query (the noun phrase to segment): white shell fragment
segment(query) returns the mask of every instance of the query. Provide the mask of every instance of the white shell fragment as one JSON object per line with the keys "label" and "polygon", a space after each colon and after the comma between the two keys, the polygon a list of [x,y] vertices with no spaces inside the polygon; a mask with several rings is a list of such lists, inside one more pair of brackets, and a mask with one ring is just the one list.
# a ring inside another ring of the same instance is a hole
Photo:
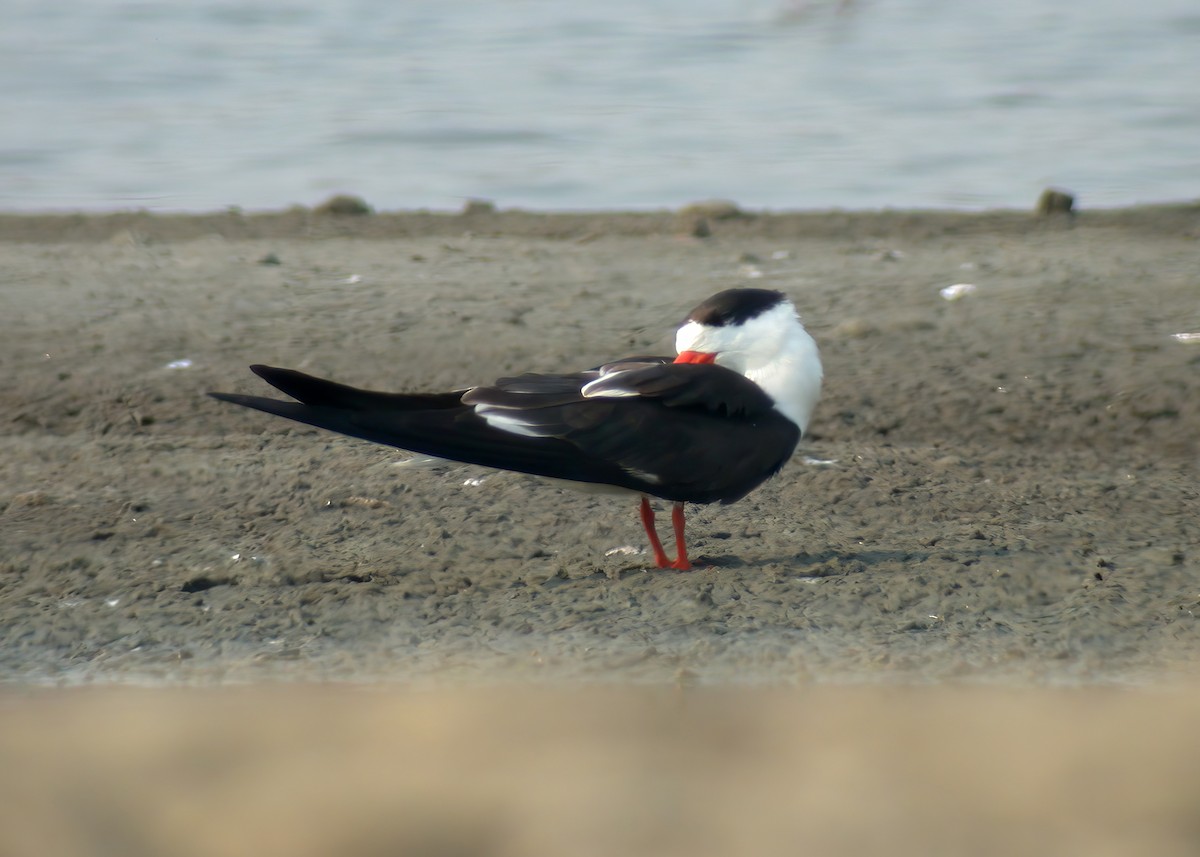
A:
{"label": "white shell fragment", "polygon": [[1200,343],[1200,332],[1182,332],[1173,334],[1173,338],[1181,342],[1189,342]]}
{"label": "white shell fragment", "polygon": [[172,361],[166,364],[164,368],[171,370],[187,369],[193,366],[193,360],[185,358]]}
{"label": "white shell fragment", "polygon": [[431,456],[415,455],[413,457],[393,462],[391,466],[399,468],[410,468],[415,469],[430,468],[451,465],[457,465],[457,463],[441,458]]}
{"label": "white shell fragment", "polygon": [[616,555],[623,556],[641,555],[645,551],[641,548],[630,545],[623,545],[605,551],[605,556],[612,556]]}
{"label": "white shell fragment", "polygon": [[964,283],[959,283],[942,288],[939,293],[944,300],[957,300],[975,292],[977,288],[974,284]]}

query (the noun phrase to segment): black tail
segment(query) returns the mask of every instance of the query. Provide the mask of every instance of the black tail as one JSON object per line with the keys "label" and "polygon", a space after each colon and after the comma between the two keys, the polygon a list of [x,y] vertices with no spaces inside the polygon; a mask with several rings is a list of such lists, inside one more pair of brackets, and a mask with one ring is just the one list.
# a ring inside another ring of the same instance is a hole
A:
{"label": "black tail", "polygon": [[434,394],[394,394],[363,390],[286,369],[255,365],[250,368],[268,383],[300,401],[292,402],[256,396],[211,392],[210,397],[338,433],[415,452],[473,464],[580,481],[621,484],[629,478],[622,470],[605,462],[581,460],[576,449],[560,439],[531,438],[493,429],[461,400],[466,390]]}
{"label": "black tail", "polygon": [[[465,390],[436,394],[400,394],[369,391],[319,378],[293,370],[262,365],[251,365],[251,371],[282,392],[309,406],[338,408],[356,411],[384,407],[395,410],[430,410],[459,407]],[[225,394],[211,394],[217,397],[233,401]]]}
{"label": "black tail", "polygon": [[212,398],[254,409],[317,427],[376,442],[395,445],[398,439],[386,428],[361,419],[363,415],[383,413],[394,417],[413,412],[444,411],[463,408],[461,398],[465,390],[436,394],[395,394],[364,390],[312,376],[293,370],[253,364],[251,370],[270,384],[298,401],[288,402],[264,397],[216,392],[207,393]]}

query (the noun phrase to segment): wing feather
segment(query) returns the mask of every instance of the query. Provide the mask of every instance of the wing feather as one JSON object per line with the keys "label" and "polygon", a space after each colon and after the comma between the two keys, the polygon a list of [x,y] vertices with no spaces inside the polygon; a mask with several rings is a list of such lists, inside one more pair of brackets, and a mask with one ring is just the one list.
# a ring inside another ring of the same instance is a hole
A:
{"label": "wing feather", "polygon": [[300,402],[216,393],[213,397],[340,433],[428,455],[555,478],[614,485],[668,499],[706,503],[739,499],[783,466],[799,439],[799,428],[776,411],[769,396],[745,377],[715,365],[673,364],[662,358],[615,363],[584,372],[561,375],[525,374],[464,391],[427,395],[392,394],[361,390],[288,370],[256,365],[254,372]]}

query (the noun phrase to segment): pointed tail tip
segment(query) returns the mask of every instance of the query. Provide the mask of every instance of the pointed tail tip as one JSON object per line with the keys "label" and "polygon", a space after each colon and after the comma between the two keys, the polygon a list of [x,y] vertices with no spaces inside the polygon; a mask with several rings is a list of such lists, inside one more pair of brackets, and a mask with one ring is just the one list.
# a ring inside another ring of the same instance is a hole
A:
{"label": "pointed tail tip", "polygon": [[[233,394],[216,391],[206,391],[206,395],[219,401],[241,404],[240,400],[247,397],[237,394]],[[279,371],[273,367],[262,364],[253,364],[248,367],[252,372],[265,380],[269,380],[268,376],[273,372]]]}

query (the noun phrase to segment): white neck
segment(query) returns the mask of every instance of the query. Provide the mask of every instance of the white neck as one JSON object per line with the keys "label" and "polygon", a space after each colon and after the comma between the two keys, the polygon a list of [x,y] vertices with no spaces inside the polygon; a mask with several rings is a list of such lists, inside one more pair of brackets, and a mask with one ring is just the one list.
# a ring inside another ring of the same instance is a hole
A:
{"label": "white neck", "polygon": [[816,343],[808,333],[797,325],[798,330],[789,337],[787,343],[770,361],[758,366],[747,366],[743,372],[746,377],[757,384],[774,400],[776,409],[795,423],[803,433],[806,429],[820,394],[823,375],[823,371]]}
{"label": "white neck", "polygon": [[690,320],[678,329],[676,340],[677,352],[696,351],[716,354],[715,363],[743,375],[764,390],[774,401],[777,410],[805,431],[820,394],[823,372],[816,343],[804,328],[792,304],[785,302],[738,325],[710,326]]}

